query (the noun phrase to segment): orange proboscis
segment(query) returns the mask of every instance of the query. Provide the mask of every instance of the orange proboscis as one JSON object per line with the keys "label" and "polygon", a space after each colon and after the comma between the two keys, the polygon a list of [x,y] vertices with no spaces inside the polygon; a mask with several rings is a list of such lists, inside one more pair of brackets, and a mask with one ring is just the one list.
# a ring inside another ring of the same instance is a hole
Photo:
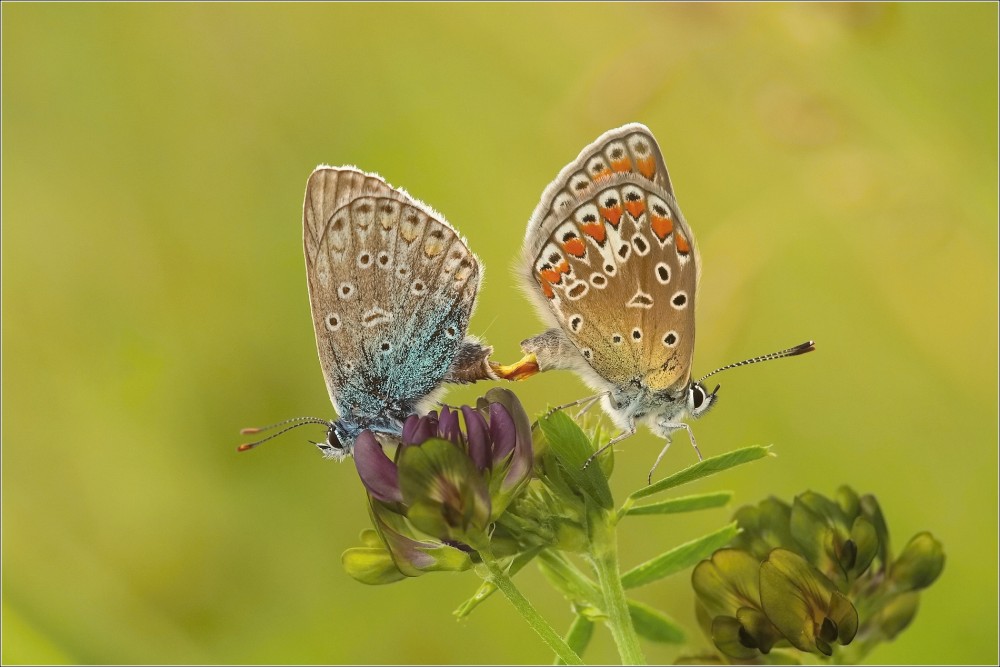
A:
{"label": "orange proboscis", "polygon": [[676,248],[678,253],[683,254],[688,254],[690,251],[690,245],[688,241],[684,236],[684,235],[679,232],[675,234],[676,242]]}
{"label": "orange proboscis", "polygon": [[[590,223],[588,224],[581,224],[580,228],[582,232],[595,239],[600,244],[604,244],[606,237],[606,231],[605,226],[601,223]],[[619,218],[620,216],[620,210],[619,212]]]}
{"label": "orange proboscis", "polygon": [[660,241],[664,241],[669,234],[673,231],[673,221],[669,218],[658,216],[652,213],[651,218],[651,226],[655,234]]}
{"label": "orange proboscis", "polygon": [[627,172],[631,171],[632,166],[631,161],[627,156],[623,158],[618,160],[612,160],[611,165],[612,169],[616,172]]}
{"label": "orange proboscis", "polygon": [[626,201],[625,206],[632,218],[637,220],[646,210],[646,201],[641,199],[637,201]]}
{"label": "orange proboscis", "polygon": [[575,257],[581,258],[585,256],[586,252],[586,247],[584,241],[578,237],[573,237],[564,243],[563,246],[564,250],[569,254]]}
{"label": "orange proboscis", "polygon": [[656,167],[654,158],[650,156],[651,157],[642,158],[638,160],[638,168],[640,173],[649,180],[653,180],[653,177],[656,171]]}
{"label": "orange proboscis", "polygon": [[603,218],[605,219],[613,226],[617,229],[622,215],[622,209],[620,205],[617,205],[609,208],[599,207],[599,210]]}
{"label": "orange proboscis", "polygon": [[490,368],[499,378],[514,381],[521,381],[536,374],[540,371],[535,354],[528,354],[516,363],[509,365],[502,365],[496,362],[489,362]]}

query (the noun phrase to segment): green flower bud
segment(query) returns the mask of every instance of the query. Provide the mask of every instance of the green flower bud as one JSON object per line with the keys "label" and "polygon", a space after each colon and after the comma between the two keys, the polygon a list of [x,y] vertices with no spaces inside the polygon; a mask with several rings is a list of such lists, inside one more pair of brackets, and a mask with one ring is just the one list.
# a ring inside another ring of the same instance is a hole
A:
{"label": "green flower bud", "polygon": [[895,562],[891,565],[890,576],[898,591],[913,591],[925,588],[934,582],[943,570],[945,557],[942,545],[928,532],[922,532],[913,537]]}

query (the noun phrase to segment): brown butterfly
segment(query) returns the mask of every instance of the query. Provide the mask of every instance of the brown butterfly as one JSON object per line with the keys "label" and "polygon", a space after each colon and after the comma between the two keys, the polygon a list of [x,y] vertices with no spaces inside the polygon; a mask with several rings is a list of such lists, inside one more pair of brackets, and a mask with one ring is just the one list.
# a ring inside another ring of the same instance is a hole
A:
{"label": "brown butterfly", "polygon": [[577,372],[598,394],[573,403],[590,405],[599,400],[621,432],[595,454],[635,433],[638,423],[644,423],[667,442],[653,466],[654,470],[667,450],[673,430],[685,429],[700,459],[695,437],[686,419],[699,417],[716,403],[719,386],[709,393],[701,381],[724,369],[814,351],[813,342],[725,366],[693,382],[691,372],[695,338],[695,301],[701,265],[694,234],[682,215],[659,146],[648,128],[635,122],[607,132],[583,150],[546,189],[529,222],[524,241],[520,274],[525,288],[550,329],[521,343],[527,356],[515,365],[494,368],[500,376],[518,380],[540,371],[567,369]]}

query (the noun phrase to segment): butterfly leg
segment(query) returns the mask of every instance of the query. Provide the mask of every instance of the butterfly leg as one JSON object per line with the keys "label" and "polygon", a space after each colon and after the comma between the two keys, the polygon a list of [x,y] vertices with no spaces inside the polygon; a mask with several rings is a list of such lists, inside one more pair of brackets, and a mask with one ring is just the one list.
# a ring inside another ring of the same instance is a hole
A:
{"label": "butterfly leg", "polygon": [[635,424],[633,423],[624,431],[613,438],[605,445],[599,449],[587,459],[583,466],[585,470],[594,459],[606,450],[621,441],[635,434],[636,430]]}
{"label": "butterfly leg", "polygon": [[679,423],[666,423],[661,426],[667,430],[675,430],[683,428],[687,431],[691,444],[697,454],[699,461],[704,460],[696,441],[696,439],[690,426],[685,423],[677,422]]}
{"label": "butterfly leg", "polygon": [[[606,396],[610,395],[610,392],[603,392],[598,394],[573,401],[569,403],[554,407],[548,410],[545,414],[545,419],[556,412],[579,405],[585,406],[579,410],[576,415],[577,419],[581,416],[601,399]],[[532,432],[536,429],[538,425],[537,419],[532,425]]]}
{"label": "butterfly leg", "polygon": [[672,443],[672,439],[668,435],[666,438],[666,443],[664,447],[656,459],[653,465],[648,474],[647,483],[650,484],[652,483],[652,477],[653,473],[659,464],[669,448]]}
{"label": "butterfly leg", "polygon": [[[669,423],[662,425],[668,429],[676,429],[683,428],[687,430],[690,441],[700,461],[704,459],[698,447],[692,430],[689,425],[682,423]],[[648,484],[652,483],[652,475],[672,443],[669,434],[666,438],[666,444],[658,456],[649,472],[648,479]]]}
{"label": "butterfly leg", "polygon": [[546,414],[547,417],[556,412],[579,405],[584,405],[575,416],[579,417],[582,415],[601,399],[610,395],[611,391],[607,391],[591,396],[582,398],[550,409]]}

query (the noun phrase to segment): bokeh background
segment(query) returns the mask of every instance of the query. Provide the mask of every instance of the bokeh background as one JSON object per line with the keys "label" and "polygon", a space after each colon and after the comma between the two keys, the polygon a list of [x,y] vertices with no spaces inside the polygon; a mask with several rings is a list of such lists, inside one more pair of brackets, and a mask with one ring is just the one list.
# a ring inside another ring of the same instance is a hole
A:
{"label": "bokeh background", "polygon": [[[739,505],[810,489],[830,494],[841,482],[878,496],[898,547],[925,528],[944,542],[949,561],[910,630],[869,657],[873,663],[996,663],[997,657],[997,205],[997,5],[911,4],[199,5],[5,4],[2,15],[3,299],[3,663],[525,663],[551,660],[548,651],[499,596],[460,624],[449,613],[477,587],[474,573],[431,575],[385,587],[366,587],[344,575],[338,558],[368,523],[362,489],[351,466],[323,461],[302,430],[246,455],[235,453],[239,428],[298,415],[333,416],[317,362],[301,250],[301,200],[306,179],[314,165],[352,163],[377,172],[439,209],[463,232],[488,269],[471,330],[486,337],[505,362],[541,324],[510,275],[527,219],[547,182],[597,134],[628,121],[644,121],[657,135],[702,256],[696,372],[814,338],[816,354],[724,374],[721,405],[695,427],[705,453],[770,442],[779,455],[690,489],[733,489],[733,507],[680,518],[635,519],[620,531],[625,567],[722,524]],[[649,660],[663,662],[708,646],[696,628],[687,573],[638,591],[638,598],[668,611],[690,631],[686,647],[646,645]],[[622,496],[642,484],[660,443],[643,431],[620,446],[613,487]],[[576,377],[558,372],[516,387],[532,410],[583,396]],[[531,567],[517,581],[558,628],[570,621],[568,607]],[[616,661],[611,640],[601,630],[586,659]],[[665,472],[694,462],[682,438],[662,464]],[[470,401],[483,387],[452,389],[449,402]]]}

